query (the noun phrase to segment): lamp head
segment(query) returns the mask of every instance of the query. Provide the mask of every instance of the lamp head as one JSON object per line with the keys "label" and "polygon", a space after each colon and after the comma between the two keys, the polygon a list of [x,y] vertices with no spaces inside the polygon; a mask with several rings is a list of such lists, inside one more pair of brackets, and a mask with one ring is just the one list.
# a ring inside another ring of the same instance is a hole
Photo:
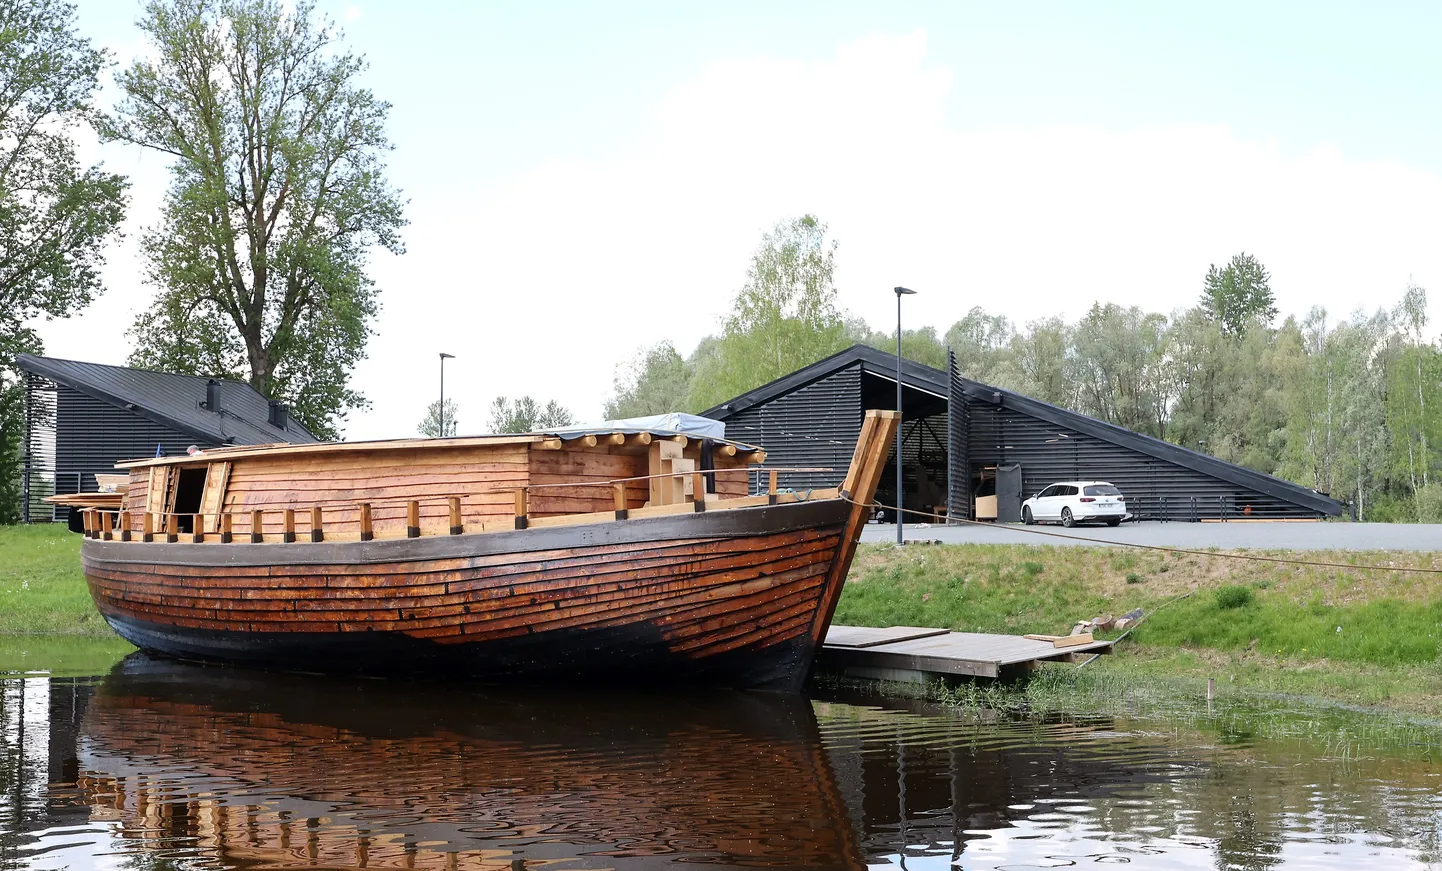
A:
{"label": "lamp head", "polygon": [[440,351],[439,356],[442,359],[453,359],[454,355]]}
{"label": "lamp head", "polygon": [[893,289],[898,296],[905,295],[913,295],[917,292],[905,287],[898,286]]}

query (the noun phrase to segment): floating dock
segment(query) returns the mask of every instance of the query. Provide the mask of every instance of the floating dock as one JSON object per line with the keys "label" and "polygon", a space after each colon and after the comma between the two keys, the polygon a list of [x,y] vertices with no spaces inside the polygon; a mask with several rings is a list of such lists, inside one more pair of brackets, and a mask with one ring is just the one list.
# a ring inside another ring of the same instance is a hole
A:
{"label": "floating dock", "polygon": [[1033,670],[1040,662],[1075,662],[1093,655],[1111,652],[1113,641],[1099,641],[1067,647],[1056,647],[1052,642],[1029,639],[1021,636],[958,632],[942,629],[898,626],[879,628],[832,625],[817,658],[818,668],[851,676],[885,680],[918,681],[936,677],[972,676],[977,677],[1005,677]]}

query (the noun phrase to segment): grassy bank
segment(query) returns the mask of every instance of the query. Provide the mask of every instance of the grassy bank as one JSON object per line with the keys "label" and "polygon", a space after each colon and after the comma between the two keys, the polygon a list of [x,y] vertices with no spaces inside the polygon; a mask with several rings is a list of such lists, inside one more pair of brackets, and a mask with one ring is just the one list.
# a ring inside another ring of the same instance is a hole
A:
{"label": "grassy bank", "polygon": [[917,546],[898,551],[887,544],[862,547],[837,611],[836,622],[858,625],[915,625],[1003,633],[1065,633],[1075,620],[1143,608],[1149,618],[1129,636],[1118,656],[1090,667],[1187,682],[1214,677],[1226,687],[1323,698],[1435,716],[1442,715],[1442,595],[1439,575],[1392,572],[1378,567],[1442,568],[1434,554],[1338,552],[1270,555],[1347,564],[1349,568],[1325,568],[1236,560],[1219,556],[1173,555],[1106,548],[1038,547],[989,545]]}
{"label": "grassy bank", "polygon": [[[1346,563],[1349,568],[1324,568],[1244,561],[1204,555],[1169,555],[1104,548],[978,545],[894,547],[863,545],[835,615],[838,623],[869,626],[910,625],[1005,633],[1065,633],[1075,620],[1141,608],[1149,615],[1114,655],[1088,666],[1131,681],[1158,679],[1189,687],[1214,676],[1223,689],[1309,696],[1442,717],[1442,576],[1382,571],[1377,566],[1442,568],[1442,557],[1425,554],[1331,552],[1300,555],[1309,560]],[[77,668],[121,655],[128,647],[114,636],[94,609],[79,568],[79,537],[54,524],[0,528],[0,669],[34,668],[61,661]]]}
{"label": "grassy bank", "polygon": [[68,532],[62,524],[37,524],[30,526],[0,526],[0,636],[57,636],[113,638],[113,634],[94,607],[81,571],[79,553],[81,536]]}

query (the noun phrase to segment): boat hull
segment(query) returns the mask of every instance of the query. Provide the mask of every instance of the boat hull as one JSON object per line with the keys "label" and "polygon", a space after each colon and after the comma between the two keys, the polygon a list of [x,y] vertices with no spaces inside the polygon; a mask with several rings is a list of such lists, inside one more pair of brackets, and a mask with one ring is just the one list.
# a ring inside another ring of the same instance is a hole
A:
{"label": "boat hull", "polygon": [[82,556],[92,595],[109,625],[138,647],[179,657],[224,660],[285,669],[383,674],[454,674],[508,681],[664,683],[682,681],[793,691],[802,687],[839,591],[851,551],[845,540],[854,505],[840,498],[820,501],[508,532],[362,542],[283,544],[185,544],[84,541]]}

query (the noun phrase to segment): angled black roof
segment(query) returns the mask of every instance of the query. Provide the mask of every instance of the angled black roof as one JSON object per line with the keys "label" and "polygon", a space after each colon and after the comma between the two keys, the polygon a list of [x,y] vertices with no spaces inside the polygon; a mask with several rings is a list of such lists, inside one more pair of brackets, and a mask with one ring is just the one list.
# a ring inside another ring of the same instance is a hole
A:
{"label": "angled black roof", "polygon": [[269,425],[269,399],[247,383],[230,379],[217,379],[221,385],[219,414],[201,407],[207,396],[207,378],[21,354],[16,358],[20,368],[210,444],[254,445],[283,442],[304,443],[320,441],[289,414],[284,429]]}
{"label": "angled black roof", "polygon": [[[1003,389],[967,380],[964,385],[967,397],[993,404],[999,399],[1001,405],[1042,420],[1092,436],[1162,460],[1326,514],[1341,514],[1341,503],[1314,490],[1097,419]],[[702,412],[704,416],[723,421],[736,413],[794,391],[842,369],[859,365],[864,372],[896,381],[896,356],[860,343],[820,361]],[[901,374],[903,385],[942,397],[947,397],[947,375],[944,371],[903,359]]]}

